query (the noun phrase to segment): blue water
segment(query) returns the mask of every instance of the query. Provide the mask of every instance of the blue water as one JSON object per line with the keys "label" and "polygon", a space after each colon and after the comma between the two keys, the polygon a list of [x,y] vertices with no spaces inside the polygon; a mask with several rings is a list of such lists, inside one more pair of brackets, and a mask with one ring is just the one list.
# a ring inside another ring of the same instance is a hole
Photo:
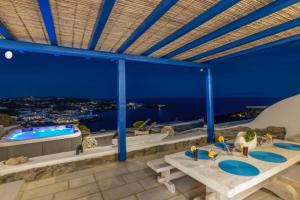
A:
{"label": "blue water", "polygon": [[265,161],[267,162],[278,163],[282,163],[287,161],[287,160],[284,156],[274,153],[270,152],[258,151],[251,151],[249,154],[250,156],[259,160]]}
{"label": "blue water", "polygon": [[[208,151],[204,150],[198,150],[198,159],[201,160],[210,160],[210,157],[208,155]],[[190,151],[186,151],[185,154],[187,157],[193,158],[193,153],[189,150]]]}
{"label": "blue water", "polygon": [[51,137],[66,135],[69,135],[74,133],[74,128],[61,127],[60,125],[60,127],[44,128],[33,129],[32,131],[23,131],[20,129],[13,132],[5,137],[5,138],[9,140],[20,141],[24,140],[37,139]]}
{"label": "blue water", "polygon": [[245,162],[234,160],[224,160],[226,161],[221,161],[219,164],[219,166],[222,170],[231,174],[237,175],[240,176],[255,176],[259,174],[260,173],[258,169],[254,166]]}
{"label": "blue water", "polygon": [[[203,117],[205,118],[206,109],[205,105],[206,105],[205,99],[141,99],[137,100],[130,100],[130,102],[142,103],[149,104],[162,104],[167,105],[161,109],[153,108],[148,108],[144,107],[135,109],[127,109],[127,127],[131,127],[134,122],[138,120],[145,120],[150,118],[152,123],[153,122],[161,123],[178,120],[183,121],[189,121],[198,119]],[[218,116],[225,115],[229,113],[237,112],[241,112],[245,111],[247,105],[255,106],[270,105],[281,99],[279,98],[214,98],[215,114],[215,122],[219,123],[224,121],[224,118],[218,118]],[[117,119],[117,115],[116,110],[112,110],[108,111],[102,111],[98,113],[102,115],[104,118],[96,121],[84,122],[93,132],[98,131],[102,129],[109,130],[115,130],[117,125],[116,121]],[[237,119],[231,119],[230,117],[226,117],[225,121],[232,121]]]}

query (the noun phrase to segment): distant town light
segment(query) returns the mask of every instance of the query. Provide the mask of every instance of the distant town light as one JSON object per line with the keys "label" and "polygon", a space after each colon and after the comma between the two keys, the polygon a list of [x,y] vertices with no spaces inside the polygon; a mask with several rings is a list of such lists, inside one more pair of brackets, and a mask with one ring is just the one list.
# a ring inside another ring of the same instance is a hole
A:
{"label": "distant town light", "polygon": [[13,57],[13,53],[10,51],[6,51],[5,54],[5,58],[7,59],[11,59]]}

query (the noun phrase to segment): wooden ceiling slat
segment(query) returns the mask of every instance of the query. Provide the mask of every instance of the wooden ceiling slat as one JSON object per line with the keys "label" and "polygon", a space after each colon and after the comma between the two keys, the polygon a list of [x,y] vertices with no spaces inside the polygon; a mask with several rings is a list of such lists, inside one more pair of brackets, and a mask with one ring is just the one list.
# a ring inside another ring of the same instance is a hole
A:
{"label": "wooden ceiling slat", "polygon": [[250,49],[255,47],[282,39],[298,35],[300,35],[300,27],[296,27],[296,28],[291,29],[274,35],[263,38],[259,40],[254,41],[250,43],[245,44],[235,48],[230,49],[226,51],[221,52],[207,57],[197,60],[197,62],[203,62],[224,56],[228,55],[245,50]]}
{"label": "wooden ceiling slat", "polygon": [[96,20],[98,12],[102,3],[102,0],[50,0],[50,4],[52,12],[55,27],[59,45],[67,47],[81,48],[86,49],[94,27]]}
{"label": "wooden ceiling slat", "polygon": [[241,0],[241,1],[217,16],[190,32],[181,37],[165,46],[152,54],[150,56],[157,57],[161,57],[172,51],[173,51],[188,43],[189,43],[222,27],[240,18],[245,16],[250,13],[251,13],[260,8],[274,1],[275,0]]}
{"label": "wooden ceiling slat", "polygon": [[167,13],[146,32],[132,45],[128,49],[125,53],[132,54],[140,54],[149,48],[175,31],[202,13],[206,11],[219,1],[213,0],[204,1],[192,0],[181,0],[175,4]]}
{"label": "wooden ceiling slat", "polygon": [[298,3],[293,5],[276,12],[270,15],[260,19],[233,31],[229,33],[219,37],[204,44],[183,53],[175,57],[176,59],[183,60],[199,54],[216,48],[229,43],[240,39],[267,29],[281,24],[300,17],[300,3]]}
{"label": "wooden ceiling slat", "polygon": [[38,4],[36,0],[8,0],[6,1],[0,1],[0,20],[10,32],[14,35],[17,40],[39,43],[49,43],[48,37],[46,31],[41,15]]}
{"label": "wooden ceiling slat", "polygon": [[[62,46],[86,49],[90,40],[102,2],[102,0],[49,0],[58,42]],[[163,0],[117,0],[102,34],[96,46],[96,50],[115,52],[153,11]],[[17,40],[38,43],[49,43],[47,32],[41,15],[37,0],[4,0],[0,2],[0,21]],[[140,54],[178,29],[220,1],[221,0],[179,0],[174,6],[132,44],[125,53],[130,54]],[[175,59],[183,60],[200,54],[222,46],[279,25],[300,17],[300,2],[235,30],[205,43],[176,56]],[[274,1],[275,0],[241,0],[240,2],[208,21],[151,54],[154,57],[161,57],[178,48],[194,40],[210,33],[236,20],[241,18]],[[300,34],[298,27],[293,29],[257,40],[237,47],[231,49],[211,55],[208,53],[206,57],[196,60],[199,62],[214,59],[226,55],[254,47],[284,38]],[[4,39],[1,34],[0,39]]]}
{"label": "wooden ceiling slat", "polygon": [[111,13],[103,32],[101,37],[98,42],[96,48],[98,50],[104,51],[115,52],[129,37],[135,30],[152,12],[161,1],[162,0],[117,0]]}

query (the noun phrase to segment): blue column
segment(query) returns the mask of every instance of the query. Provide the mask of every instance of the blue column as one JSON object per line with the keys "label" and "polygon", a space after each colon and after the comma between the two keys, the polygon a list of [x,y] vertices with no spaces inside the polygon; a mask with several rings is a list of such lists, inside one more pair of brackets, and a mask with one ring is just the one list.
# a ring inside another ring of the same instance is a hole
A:
{"label": "blue column", "polygon": [[118,148],[118,160],[121,161],[125,161],[126,159],[126,79],[125,64],[125,60],[118,60],[118,99],[117,103],[118,109],[117,113],[118,119],[117,118],[118,134],[118,143],[119,141]]}
{"label": "blue column", "polygon": [[214,142],[215,138],[214,131],[214,117],[213,98],[213,80],[212,73],[210,68],[207,68],[206,71],[206,103],[207,121],[207,126],[208,142]]}

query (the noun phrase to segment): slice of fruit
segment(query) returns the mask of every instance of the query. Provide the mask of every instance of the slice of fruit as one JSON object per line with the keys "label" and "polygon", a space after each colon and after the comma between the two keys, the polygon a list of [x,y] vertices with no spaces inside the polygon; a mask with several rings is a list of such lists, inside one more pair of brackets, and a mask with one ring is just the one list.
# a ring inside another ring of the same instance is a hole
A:
{"label": "slice of fruit", "polygon": [[218,139],[219,142],[224,142],[225,140],[224,136],[219,136]]}
{"label": "slice of fruit", "polygon": [[197,150],[197,147],[196,146],[192,146],[191,149],[192,153],[193,152]]}

